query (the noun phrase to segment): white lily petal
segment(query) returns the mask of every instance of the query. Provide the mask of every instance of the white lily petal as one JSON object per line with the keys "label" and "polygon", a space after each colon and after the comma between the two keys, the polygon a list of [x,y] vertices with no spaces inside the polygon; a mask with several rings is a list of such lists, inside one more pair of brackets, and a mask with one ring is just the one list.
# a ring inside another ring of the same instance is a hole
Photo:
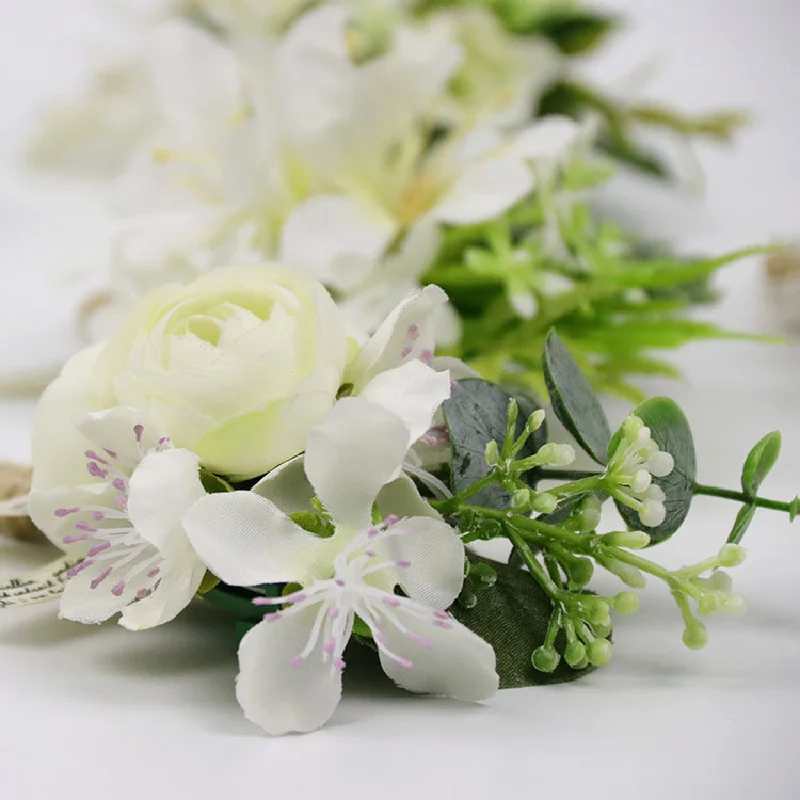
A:
{"label": "white lily petal", "polygon": [[486,157],[468,167],[452,185],[443,199],[432,212],[437,219],[447,223],[459,225],[476,223],[496,218],[532,191],[534,184],[533,175],[522,159],[514,153],[502,152],[496,156]]}
{"label": "white lily petal", "polygon": [[435,520],[425,516],[404,519],[397,523],[403,532],[386,540],[383,545],[391,560],[409,564],[398,569],[400,585],[408,596],[420,603],[439,609],[448,608],[461,591],[464,579],[464,547],[456,532],[444,522]]}
{"label": "white lily petal", "polygon": [[298,526],[267,499],[245,490],[231,493],[207,495],[192,506],[183,519],[183,525],[192,546],[208,568],[224,582],[236,586],[246,586],[303,580],[307,575],[308,569],[324,542]]}
{"label": "white lily petal", "polygon": [[362,283],[381,258],[396,230],[396,224],[357,200],[337,195],[319,195],[308,200],[293,211],[284,225],[279,250],[281,261],[337,288],[348,288]]}
{"label": "white lily petal", "polygon": [[402,420],[409,432],[408,446],[425,434],[431,426],[435,412],[450,395],[450,377],[448,372],[437,372],[420,361],[414,360],[396,368],[378,374],[360,391],[359,396],[394,413]]}
{"label": "white lily petal", "polygon": [[129,519],[140,535],[168,556],[172,547],[169,538],[176,535],[185,540],[181,528],[182,517],[194,503],[206,494],[199,477],[199,460],[197,455],[187,449],[172,449],[160,452],[149,452],[141,461],[133,473],[129,482],[127,508]]}
{"label": "white lily petal", "polygon": [[354,384],[354,392],[358,393],[373,377],[383,371],[399,366],[407,361],[432,355],[435,343],[434,328],[435,311],[447,302],[447,295],[439,286],[431,285],[413,293],[397,306],[354,358],[347,370],[345,380]]}
{"label": "white lily petal", "polygon": [[141,630],[161,625],[174,619],[193,599],[206,573],[205,565],[197,560],[190,560],[170,569],[162,578],[156,590],[150,596],[132,603],[123,609],[119,624],[131,630]]}
{"label": "white lily petal", "polygon": [[515,138],[512,149],[515,154],[523,158],[534,161],[562,162],[569,154],[580,138],[583,130],[582,126],[570,118],[558,115],[553,115],[542,119],[522,130]]}
{"label": "white lily petal", "polygon": [[394,477],[402,465],[408,446],[408,432],[405,425],[395,414],[362,398],[348,397],[337,402],[326,421],[310,431],[307,439],[305,459],[306,473],[322,503],[340,527],[355,531],[370,526],[372,506],[382,486]]}
{"label": "white lily petal", "polygon": [[406,636],[387,620],[382,630],[387,639],[386,646],[394,654],[411,662],[411,668],[405,667],[381,653],[380,660],[385,673],[399,686],[410,691],[442,695],[461,700],[476,702],[488,699],[496,692],[499,682],[494,651],[488,643],[457,621],[451,620],[448,628],[439,627],[431,621],[423,621],[405,609],[399,608],[393,613],[407,629],[426,640],[430,647],[426,647]]}
{"label": "white lily petal", "polygon": [[236,697],[247,718],[271,735],[279,735],[291,732],[310,732],[320,727],[331,717],[341,697],[341,672],[332,668],[329,660],[323,663],[321,645],[296,668],[291,660],[304,649],[309,637],[314,618],[313,609],[272,622],[261,622],[248,632],[242,640],[239,649],[240,670],[236,684]]}
{"label": "white lily petal", "polygon": [[311,501],[315,494],[314,490],[305,474],[304,461],[304,456],[300,455],[280,465],[271,471],[251,488],[251,492],[271,501],[280,511],[287,515],[309,509]]}

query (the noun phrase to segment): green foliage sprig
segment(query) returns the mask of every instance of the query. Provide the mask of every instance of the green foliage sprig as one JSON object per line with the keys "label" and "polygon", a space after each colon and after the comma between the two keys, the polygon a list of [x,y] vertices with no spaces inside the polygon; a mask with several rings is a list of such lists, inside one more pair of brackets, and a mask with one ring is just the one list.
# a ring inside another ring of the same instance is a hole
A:
{"label": "green foliage sprig", "polygon": [[[456,491],[452,497],[430,503],[457,524],[466,543],[506,538],[513,548],[508,565],[470,556],[467,587],[454,613],[496,646],[503,685],[516,686],[572,679],[589,667],[603,665],[611,658],[611,613],[628,614],[638,610],[637,590],[644,587],[647,576],[665,582],[684,621],[683,643],[696,650],[708,641],[704,618],[718,612],[737,614],[744,610],[744,600],[732,592],[730,576],[723,570],[740,565],[746,553],[739,543],[758,506],[786,512],[793,520],[800,508],[800,497],[788,503],[759,497],[759,487],[778,457],[780,436],[772,432],[752,449],[743,468],[741,493],[696,482],[696,458],[689,422],[674,402],[664,397],[645,401],[613,432],[586,378],[559,337],[552,332],[547,336],[543,361],[547,385],[554,412],[574,438],[576,443],[603,468],[591,472],[567,470],[575,455],[571,445],[542,442],[544,413],[540,408],[520,414],[520,398],[478,379],[462,380],[444,406],[453,452],[451,484]],[[744,504],[730,535],[714,555],[678,570],[669,570],[639,552],[671,537],[686,520],[694,496],[700,494],[736,500]],[[615,575],[627,588],[614,595],[595,595],[587,589],[597,567]],[[603,504],[612,499],[629,529],[602,531]],[[514,587],[513,592],[488,590],[498,584]],[[475,463],[478,451],[484,455],[479,469]]]}

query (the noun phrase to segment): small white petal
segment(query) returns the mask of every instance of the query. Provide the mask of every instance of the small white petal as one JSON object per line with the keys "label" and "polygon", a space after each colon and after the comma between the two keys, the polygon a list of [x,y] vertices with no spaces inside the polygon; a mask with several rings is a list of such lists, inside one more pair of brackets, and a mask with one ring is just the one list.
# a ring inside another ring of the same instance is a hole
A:
{"label": "small white petal", "polygon": [[345,375],[345,381],[354,384],[354,392],[358,393],[373,377],[383,371],[399,366],[408,360],[420,358],[427,351],[432,354],[434,347],[434,318],[436,310],[447,302],[447,295],[439,286],[431,285],[412,294],[397,306],[354,358]]}
{"label": "small white petal", "polygon": [[354,531],[368,527],[371,521],[372,506],[382,486],[396,476],[402,465],[408,446],[408,432],[404,424],[396,415],[377,405],[358,397],[348,397],[337,402],[327,420],[310,431],[307,440],[305,459],[306,473],[321,501],[339,526]]}
{"label": "small white petal", "polygon": [[310,508],[310,502],[314,496],[314,490],[305,474],[304,463],[304,456],[300,455],[280,465],[272,470],[252,487],[251,492],[271,501],[283,514],[290,515]]}
{"label": "small white petal", "polygon": [[359,396],[394,413],[402,420],[409,432],[408,446],[425,434],[431,426],[435,412],[450,395],[450,377],[448,372],[437,372],[419,361],[414,360],[394,369],[380,373],[364,387]]}
{"label": "small white petal", "polygon": [[378,508],[384,518],[392,514],[398,517],[428,517],[442,522],[442,518],[420,494],[413,480],[403,473],[399,478],[386,484],[381,490],[377,498]]}
{"label": "small white petal", "polygon": [[318,729],[331,717],[341,697],[341,672],[337,669],[332,669],[330,661],[323,663],[321,646],[317,648],[297,667],[292,665],[292,659],[302,651],[308,640],[314,616],[313,609],[275,621],[259,623],[244,636],[239,647],[240,670],[236,684],[236,697],[247,718],[271,735],[280,735],[291,732],[308,732]]}
{"label": "small white petal", "polygon": [[206,567],[199,561],[195,560],[182,563],[165,572],[154,592],[149,596],[129,604],[122,612],[119,625],[131,630],[141,630],[161,625],[174,619],[193,599],[206,573]]}
{"label": "small white petal", "polygon": [[146,452],[157,445],[163,434],[149,415],[134,408],[123,406],[119,406],[114,408],[87,414],[78,421],[78,427],[82,434],[98,447],[113,451],[124,462],[132,466],[138,463]]}
{"label": "small white petal", "polygon": [[233,493],[208,495],[197,502],[184,517],[183,525],[190,542],[207,567],[224,582],[236,586],[245,586],[302,580],[323,542],[297,525],[268,500],[250,492],[238,491]]}
{"label": "small white petal", "polygon": [[336,195],[319,195],[308,200],[293,211],[284,225],[279,251],[281,261],[312,276],[328,285],[343,289],[355,286],[363,282],[378,263],[396,231],[396,225],[388,218],[379,216],[377,212],[352,199]]}
{"label": "small white petal", "polygon": [[169,538],[175,536],[183,537],[181,526],[182,517],[196,501],[206,494],[200,481],[197,455],[186,449],[172,449],[164,451],[147,453],[132,474],[129,483],[127,509],[132,525],[143,538],[153,544],[165,555],[170,555],[171,544]]}
{"label": "small white petal", "polygon": [[415,517],[400,520],[397,524],[403,532],[386,539],[382,546],[388,553],[391,560],[409,564],[398,568],[397,573],[400,585],[408,596],[418,602],[433,608],[442,609],[449,607],[461,591],[464,579],[464,546],[455,531],[444,522],[425,517]]}
{"label": "small white petal", "polygon": [[666,509],[662,502],[656,500],[648,499],[643,501],[642,507],[639,512],[640,519],[643,525],[647,527],[657,527],[663,523],[666,517]]}
{"label": "small white petal", "polygon": [[671,473],[674,467],[674,461],[673,457],[670,453],[663,451],[659,451],[651,456],[646,465],[650,473],[656,477],[665,477]]}
{"label": "small white petal", "polygon": [[426,640],[430,647],[426,647],[404,635],[388,621],[382,629],[387,638],[386,647],[395,654],[411,662],[411,668],[403,666],[381,653],[380,658],[384,671],[398,685],[410,691],[441,695],[467,701],[478,702],[489,698],[496,692],[499,683],[495,654],[491,646],[467,628],[454,620],[444,623],[453,627],[444,628],[435,625],[433,614],[430,621],[422,621],[416,616],[403,609],[396,609],[396,616],[407,629]]}
{"label": "small white petal", "polygon": [[532,173],[522,159],[512,153],[504,152],[496,156],[484,158],[471,166],[454,182],[441,202],[432,212],[436,219],[451,224],[469,224],[494,219],[532,191],[534,184]]}

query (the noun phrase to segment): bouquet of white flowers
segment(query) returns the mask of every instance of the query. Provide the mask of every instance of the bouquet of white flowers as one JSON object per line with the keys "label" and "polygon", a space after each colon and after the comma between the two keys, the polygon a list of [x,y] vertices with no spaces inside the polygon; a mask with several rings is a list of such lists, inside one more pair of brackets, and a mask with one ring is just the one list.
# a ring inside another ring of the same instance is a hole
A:
{"label": "bouquet of white flowers", "polygon": [[400,300],[417,287],[436,283],[449,293],[451,304],[440,309],[435,324],[440,345],[491,379],[544,391],[541,351],[549,328],[556,326],[593,385],[600,390],[641,400],[633,375],[675,375],[674,366],[652,353],[699,338],[728,335],[716,326],[682,316],[685,307],[711,298],[708,276],[743,253],[696,261],[673,258],[595,215],[588,202],[621,162],[662,177],[671,174],[668,165],[639,141],[638,130],[661,127],[681,136],[703,135],[726,141],[741,119],[734,113],[695,118],[599,89],[583,78],[576,58],[595,47],[616,26],[614,17],[566,0],[391,0],[310,3],[300,0],[163,0],[139,18],[136,46],[97,77],[86,97],[51,113],[30,152],[33,163],[111,174],[118,223],[112,236],[109,290],[101,296],[123,309],[152,288],[168,281],[187,282],[217,265],[277,260],[324,283],[352,324],[374,332]]}
{"label": "bouquet of white flowers", "polygon": [[[483,702],[499,688],[571,680],[610,660],[611,613],[636,612],[638,596],[628,589],[609,596],[589,590],[594,568],[607,570],[633,589],[642,588],[646,575],[666,582],[685,622],[684,644],[700,649],[707,639],[701,616],[744,609],[725,571],[745,557],[739,542],[759,505],[797,515],[800,504],[759,498],[758,489],[778,456],[780,436],[771,432],[747,456],[739,492],[698,484],[691,429],[680,409],[666,397],[645,401],[613,432],[591,388],[557,333],[549,333],[541,358],[552,410],[598,469],[573,472],[574,446],[548,440],[545,410],[534,397],[487,382],[456,359],[435,356],[435,329],[447,297],[433,284],[406,297],[368,338],[349,334],[345,314],[320,283],[273,264],[216,270],[186,286],[163,286],[139,303],[109,340],[77,354],[42,396],[35,421],[29,516],[65,555],[34,575],[0,583],[0,606],[11,607],[59,599],[61,617],[92,625],[115,617],[132,632],[168,623],[196,598],[228,608],[242,633],[236,694],[246,716],[271,734],[318,729],[332,716],[341,695],[341,675],[352,648],[371,648],[385,673],[403,689]],[[723,496],[744,504],[732,531],[715,555],[672,572],[635,551],[668,539],[682,526],[695,494]],[[481,541],[507,542],[511,556],[493,560],[478,552]],[[608,529],[602,506],[612,500],[629,529]]]}

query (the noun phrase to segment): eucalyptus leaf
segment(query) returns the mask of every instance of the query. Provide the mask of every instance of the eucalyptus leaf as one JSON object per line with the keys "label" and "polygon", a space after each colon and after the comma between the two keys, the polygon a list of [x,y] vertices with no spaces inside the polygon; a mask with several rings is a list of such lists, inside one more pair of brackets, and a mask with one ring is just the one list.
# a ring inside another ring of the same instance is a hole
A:
{"label": "eucalyptus leaf", "polygon": [[739,544],[744,535],[751,523],[757,508],[756,504],[749,504],[741,507],[735,520],[733,528],[727,540],[728,543]]}
{"label": "eucalyptus leaf", "polygon": [[[688,420],[675,402],[668,398],[658,397],[644,401],[633,411],[650,429],[653,441],[657,443],[660,449],[670,453],[674,460],[673,470],[666,477],[652,479],[665,493],[666,518],[662,524],[656,527],[647,527],[642,524],[638,512],[616,501],[617,508],[630,529],[643,530],[649,534],[652,545],[667,540],[681,526],[689,512],[693,497],[697,470],[694,443]],[[609,455],[614,451],[618,438],[616,434],[609,447]]]}
{"label": "eucalyptus leaf", "polygon": [[781,450],[781,435],[779,431],[774,431],[769,433],[754,446],[746,458],[741,477],[741,483],[744,493],[752,498],[756,496],[761,485],[777,461]]}
{"label": "eucalyptus leaf", "polygon": [[[469,560],[491,566],[497,577],[492,591],[478,592],[476,604],[467,610],[456,603],[451,610],[457,619],[494,647],[497,660],[497,669],[500,679],[500,688],[514,688],[561,683],[575,680],[593,668],[574,670],[562,660],[554,672],[545,674],[533,668],[530,657],[536,648],[544,643],[552,608],[549,597],[529,573],[511,565],[480,558],[471,554]],[[556,639],[556,649],[563,654],[566,641],[562,631]]]}
{"label": "eucalyptus leaf", "polygon": [[[485,447],[490,440],[494,440],[502,448],[508,421],[508,404],[512,394],[496,385],[480,379],[464,379],[453,388],[450,398],[443,403],[443,411],[451,442],[452,456],[451,487],[453,493],[458,493],[486,475],[490,469],[485,460]],[[495,485],[486,488],[468,501],[475,505],[496,508],[507,508],[510,500],[509,493],[499,486]],[[521,435],[528,417],[540,408],[539,404],[526,395],[514,394],[519,408],[516,424],[516,436]],[[544,423],[538,430],[533,432],[517,457],[524,458],[535,453],[548,440]],[[538,478],[538,470],[531,470],[522,477],[533,486]]]}
{"label": "eucalyptus leaf", "polygon": [[545,341],[543,361],[545,382],[555,414],[584,450],[596,461],[601,464],[606,463],[606,454],[611,435],[610,424],[589,382],[577,364],[566,346],[556,332],[551,330]]}

